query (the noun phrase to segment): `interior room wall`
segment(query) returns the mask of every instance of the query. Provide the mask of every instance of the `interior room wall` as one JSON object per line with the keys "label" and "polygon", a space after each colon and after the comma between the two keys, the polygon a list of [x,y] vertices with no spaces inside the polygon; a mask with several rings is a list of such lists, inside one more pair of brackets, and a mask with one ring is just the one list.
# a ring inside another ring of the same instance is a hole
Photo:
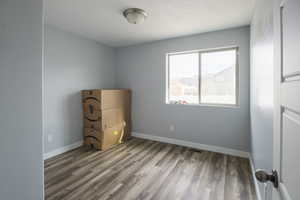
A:
{"label": "interior room wall", "polygon": [[[273,153],[272,149],[273,141],[273,113],[274,105],[273,101],[274,79],[274,60],[273,51],[273,13],[272,0],[258,1],[251,24],[251,152],[254,164],[256,169],[264,169],[270,171],[272,170],[272,161]],[[264,194],[263,185],[261,185],[261,194]]]}
{"label": "interior room wall", "polygon": [[[212,145],[245,151],[249,151],[250,147],[250,135],[249,90],[250,58],[249,60],[250,31],[249,26],[237,28],[200,34],[191,36],[165,40],[133,46],[118,48],[116,51],[116,86],[122,88],[131,88],[133,92],[132,105],[133,131],[146,134],[188,141],[203,144]],[[227,107],[194,106],[190,105],[168,105],[165,103],[166,83],[166,53],[199,49],[217,48],[228,46],[239,46],[240,91],[240,106],[235,108]],[[176,130],[169,131],[172,124]]]}
{"label": "interior room wall", "polygon": [[43,199],[43,161],[42,157],[43,153],[42,145],[42,98],[43,42],[43,1],[39,0],[0,0],[0,94],[0,125],[1,129],[0,134],[0,199],[7,200],[37,200]]}
{"label": "interior room wall", "polygon": [[53,26],[47,25],[45,29],[45,118],[44,152],[48,153],[54,150],[82,141],[83,137],[83,132],[81,96],[80,91],[84,89],[113,88],[115,84],[114,75],[114,58],[115,54],[114,49],[96,42],[71,33],[60,30]]}

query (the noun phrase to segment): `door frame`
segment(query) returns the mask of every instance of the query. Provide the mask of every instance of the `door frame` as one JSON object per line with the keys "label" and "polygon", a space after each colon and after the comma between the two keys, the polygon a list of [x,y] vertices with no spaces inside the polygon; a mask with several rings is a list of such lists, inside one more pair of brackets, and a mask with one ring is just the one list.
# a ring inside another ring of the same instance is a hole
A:
{"label": "door frame", "polygon": [[[274,37],[274,103],[273,126],[273,169],[280,169],[280,155],[281,132],[280,127],[281,120],[280,91],[280,86],[282,78],[281,73],[282,58],[281,43],[282,43],[281,36],[281,7],[283,0],[274,0],[273,5],[273,15]],[[279,196],[277,190],[273,188],[272,197],[279,200]],[[281,172],[279,171],[278,170],[279,177],[281,176]]]}

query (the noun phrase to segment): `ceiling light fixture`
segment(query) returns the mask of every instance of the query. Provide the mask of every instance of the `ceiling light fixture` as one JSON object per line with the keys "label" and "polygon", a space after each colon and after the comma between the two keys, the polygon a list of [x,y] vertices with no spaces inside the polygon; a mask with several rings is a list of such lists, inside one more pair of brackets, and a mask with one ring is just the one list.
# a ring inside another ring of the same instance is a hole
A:
{"label": "ceiling light fixture", "polygon": [[140,24],[144,22],[148,15],[144,10],[137,8],[128,8],[130,9],[126,9],[123,13],[123,16],[126,18],[129,23],[134,24]]}

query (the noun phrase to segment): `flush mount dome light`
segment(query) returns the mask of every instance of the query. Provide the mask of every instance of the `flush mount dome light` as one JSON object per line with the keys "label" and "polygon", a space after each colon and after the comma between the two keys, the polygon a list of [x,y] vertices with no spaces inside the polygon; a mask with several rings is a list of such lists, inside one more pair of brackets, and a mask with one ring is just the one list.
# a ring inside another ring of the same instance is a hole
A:
{"label": "flush mount dome light", "polygon": [[138,8],[128,8],[130,9],[126,9],[123,13],[124,17],[126,18],[129,23],[134,24],[139,24],[144,22],[147,17],[147,13],[143,10]]}

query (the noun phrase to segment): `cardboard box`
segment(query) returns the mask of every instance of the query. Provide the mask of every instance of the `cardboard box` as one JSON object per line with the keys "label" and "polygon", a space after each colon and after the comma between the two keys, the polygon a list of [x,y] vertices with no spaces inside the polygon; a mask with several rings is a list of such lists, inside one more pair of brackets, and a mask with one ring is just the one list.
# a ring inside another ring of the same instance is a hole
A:
{"label": "cardboard box", "polygon": [[95,121],[91,121],[85,118],[84,119],[84,127],[87,128],[91,128],[97,130],[102,130],[102,120]]}
{"label": "cardboard box", "polygon": [[101,131],[98,131],[94,129],[90,128],[84,128],[84,141],[85,145],[91,145],[95,148],[99,150],[101,150],[102,141],[102,137],[103,135]]}
{"label": "cardboard box", "polygon": [[110,109],[124,107],[124,98],[126,94],[124,93],[127,91],[117,90],[103,90],[102,93],[102,99],[101,97],[102,103],[102,109]]}
{"label": "cardboard box", "polygon": [[101,121],[101,110],[99,109],[96,108],[98,107],[94,105],[96,104],[91,103],[90,105],[89,102],[90,101],[83,103],[83,108],[84,118],[90,121]]}
{"label": "cardboard box", "polygon": [[84,132],[85,144],[87,145],[91,145],[95,148],[99,150],[105,150],[117,144],[119,144],[123,142],[125,127],[123,123],[120,123],[108,128],[103,131],[96,130],[91,128],[84,128]]}
{"label": "cardboard box", "polygon": [[100,136],[96,139],[86,133],[92,130],[85,130],[85,136],[87,135],[87,140],[86,144],[91,144],[98,147],[103,150],[130,138],[131,134],[131,90],[83,90],[82,93],[82,97],[84,117],[84,127],[87,129],[94,129]]}
{"label": "cardboard box", "polygon": [[101,90],[83,90],[82,92],[82,96],[83,100],[86,99],[90,99],[88,98],[94,99],[100,103],[101,103]]}
{"label": "cardboard box", "polygon": [[123,142],[124,131],[124,127],[123,124],[118,124],[114,126],[109,128],[105,129],[105,131],[103,131],[103,138],[102,147],[101,145],[102,150],[105,150],[117,144],[119,144]]}

